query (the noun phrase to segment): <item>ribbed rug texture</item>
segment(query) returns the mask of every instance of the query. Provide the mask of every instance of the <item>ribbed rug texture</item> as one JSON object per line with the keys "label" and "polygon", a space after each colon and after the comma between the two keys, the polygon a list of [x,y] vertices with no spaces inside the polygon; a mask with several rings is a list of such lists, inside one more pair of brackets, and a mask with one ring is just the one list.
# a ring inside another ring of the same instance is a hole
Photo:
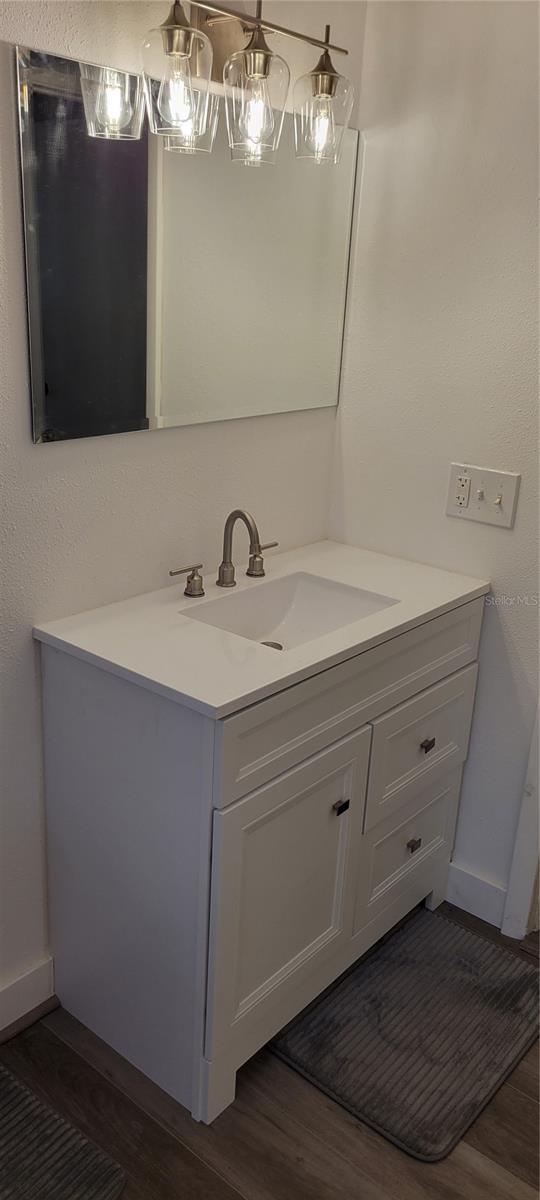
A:
{"label": "ribbed rug texture", "polygon": [[123,1170],[83,1136],[78,1130],[36,1097],[12,1074],[0,1064],[0,1200],[116,1200],[123,1190],[125,1179]]}
{"label": "ribbed rug texture", "polygon": [[289,1025],[271,1044],[271,1049],[328,1095],[409,1154],[424,1161],[437,1161],[447,1156],[538,1036],[538,973],[534,965],[440,915],[422,910],[343,978],[334,987]]}

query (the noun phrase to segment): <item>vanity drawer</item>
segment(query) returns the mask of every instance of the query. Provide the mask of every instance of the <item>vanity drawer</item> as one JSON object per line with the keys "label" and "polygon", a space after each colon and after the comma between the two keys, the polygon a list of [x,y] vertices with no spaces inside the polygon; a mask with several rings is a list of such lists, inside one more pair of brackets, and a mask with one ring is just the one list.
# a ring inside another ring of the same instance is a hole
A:
{"label": "vanity drawer", "polygon": [[366,831],[411,800],[420,787],[464,762],[467,754],[477,672],[475,663],[396,708],[373,723],[372,751],[365,821]]}
{"label": "vanity drawer", "polygon": [[459,796],[461,767],[418,794],[413,802],[401,813],[397,824],[395,813],[363,836],[355,909],[355,934],[403,894],[417,887],[416,901],[432,889],[435,866],[441,861],[449,859],[452,848]]}
{"label": "vanity drawer", "polygon": [[351,659],[316,675],[217,723],[214,755],[214,806],[221,809],[398,704],[476,659],[483,609],[482,597],[427,622]]}

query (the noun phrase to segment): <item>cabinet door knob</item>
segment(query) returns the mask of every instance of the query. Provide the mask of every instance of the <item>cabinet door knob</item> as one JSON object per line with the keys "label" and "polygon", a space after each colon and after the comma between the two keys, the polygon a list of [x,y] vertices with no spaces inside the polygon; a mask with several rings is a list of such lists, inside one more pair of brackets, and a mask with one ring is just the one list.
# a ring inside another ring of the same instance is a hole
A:
{"label": "cabinet door knob", "polygon": [[343,813],[349,809],[350,803],[350,798],[345,800],[339,801],[333,804],[333,810],[339,817]]}
{"label": "cabinet door knob", "polygon": [[418,838],[411,838],[407,843],[407,848],[411,854],[415,853],[421,846],[422,842],[422,837]]}
{"label": "cabinet door knob", "polygon": [[420,749],[422,749],[426,755],[428,753],[435,747],[436,741],[436,737],[424,739],[420,744]]}

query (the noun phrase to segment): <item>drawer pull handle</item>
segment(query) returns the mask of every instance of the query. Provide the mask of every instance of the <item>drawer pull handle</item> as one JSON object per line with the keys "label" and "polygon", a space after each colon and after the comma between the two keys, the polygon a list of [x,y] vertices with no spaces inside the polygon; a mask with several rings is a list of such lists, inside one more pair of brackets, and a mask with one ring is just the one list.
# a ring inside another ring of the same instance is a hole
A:
{"label": "drawer pull handle", "polygon": [[418,838],[411,838],[407,843],[407,849],[413,854],[421,847],[422,841],[422,837]]}
{"label": "drawer pull handle", "polygon": [[427,754],[435,747],[436,741],[436,737],[424,739],[420,744],[420,748]]}
{"label": "drawer pull handle", "polygon": [[343,813],[349,809],[350,803],[350,799],[345,799],[347,800],[338,801],[332,805],[334,811],[338,817]]}

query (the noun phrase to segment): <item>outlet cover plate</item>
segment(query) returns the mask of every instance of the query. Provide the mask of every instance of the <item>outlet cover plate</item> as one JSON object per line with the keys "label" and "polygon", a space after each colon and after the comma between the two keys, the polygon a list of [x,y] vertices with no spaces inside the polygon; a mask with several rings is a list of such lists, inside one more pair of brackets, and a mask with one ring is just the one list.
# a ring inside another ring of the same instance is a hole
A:
{"label": "outlet cover plate", "polygon": [[447,515],[461,519],[487,523],[505,528],[513,527],[521,475],[516,473],[495,470],[462,463],[451,463],[450,475],[446,511]]}

